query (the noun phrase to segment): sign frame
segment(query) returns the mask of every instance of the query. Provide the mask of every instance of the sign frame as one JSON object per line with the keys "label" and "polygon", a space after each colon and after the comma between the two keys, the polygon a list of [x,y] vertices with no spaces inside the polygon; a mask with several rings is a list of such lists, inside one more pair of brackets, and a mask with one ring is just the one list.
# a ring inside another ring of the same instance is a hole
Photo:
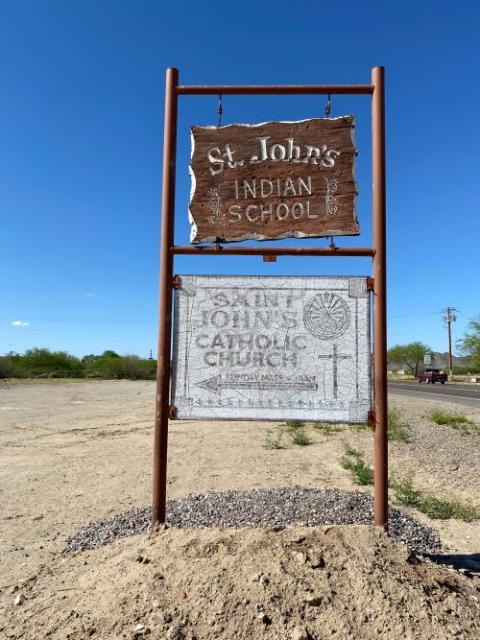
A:
{"label": "sign frame", "polygon": [[[176,283],[173,276],[174,256],[179,255],[251,255],[267,257],[288,256],[329,256],[334,257],[363,256],[372,258],[372,276],[369,280],[373,298],[373,314],[374,406],[368,423],[374,430],[374,524],[388,530],[388,449],[387,428],[388,410],[387,387],[386,251],[386,173],[385,150],[385,78],[384,67],[378,66],[371,69],[371,82],[367,84],[339,85],[180,85],[177,68],[166,69],[160,252],[160,290],[158,349],[153,454],[152,525],[165,522],[166,508],[168,433],[169,420],[175,418],[175,407],[170,404],[172,317],[172,293]],[[336,95],[366,95],[371,97],[372,135],[372,209],[373,237],[372,247],[338,248],[333,243],[328,247],[222,247],[176,246],[174,242],[177,121],[179,96],[200,95]]]}

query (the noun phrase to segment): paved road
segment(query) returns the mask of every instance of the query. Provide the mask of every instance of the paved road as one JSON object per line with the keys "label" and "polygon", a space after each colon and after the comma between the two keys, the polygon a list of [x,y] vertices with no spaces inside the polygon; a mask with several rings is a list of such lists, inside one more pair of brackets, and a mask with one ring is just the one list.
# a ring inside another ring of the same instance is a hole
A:
{"label": "paved road", "polygon": [[388,387],[389,393],[402,395],[406,395],[433,400],[437,399],[473,407],[480,408],[480,385],[476,386],[459,384],[434,384],[430,384],[406,381],[388,381]]}

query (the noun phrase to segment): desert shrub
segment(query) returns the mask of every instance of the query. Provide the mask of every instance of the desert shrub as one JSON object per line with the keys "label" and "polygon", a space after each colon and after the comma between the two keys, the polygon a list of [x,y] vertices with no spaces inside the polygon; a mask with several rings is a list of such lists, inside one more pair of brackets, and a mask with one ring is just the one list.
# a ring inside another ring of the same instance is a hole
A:
{"label": "desert shrub", "polygon": [[454,426],[458,424],[475,424],[463,414],[457,413],[453,413],[439,409],[435,409],[431,412],[430,417],[432,421],[439,425],[445,425]]}
{"label": "desert shrub", "polygon": [[449,412],[442,409],[433,409],[428,417],[435,423],[441,426],[445,425],[457,430],[463,434],[467,434],[473,431],[480,434],[480,428],[471,420],[463,414]]}
{"label": "desert shrub", "polygon": [[53,351],[43,348],[27,349],[24,354],[10,353],[0,357],[0,378],[13,377],[24,378],[28,377],[49,378],[78,377],[113,379],[154,379],[156,374],[156,360],[142,359],[135,355],[120,356],[116,352],[109,350],[100,355],[86,355],[81,359],[62,351]]}
{"label": "desert shrub", "polygon": [[392,476],[389,481],[390,486],[393,490],[396,501],[400,504],[418,508],[421,503],[421,492],[415,489],[413,485],[413,474],[408,474],[402,477]]}
{"label": "desert shrub", "polygon": [[134,355],[120,356],[116,355],[103,355],[98,357],[87,365],[86,373],[88,377],[99,377],[107,379],[154,379],[156,372],[156,361],[152,360],[141,359]]}
{"label": "desert shrub", "polygon": [[473,366],[453,366],[452,371],[453,375],[464,375],[479,374],[480,372],[480,367],[472,365]]}
{"label": "desert shrub", "polygon": [[363,453],[359,450],[347,446],[344,456],[341,458],[340,463],[342,467],[350,472],[355,483],[362,486],[373,484],[374,478],[373,469],[365,462]]}
{"label": "desert shrub", "polygon": [[305,431],[303,427],[294,431],[290,433],[291,440],[293,444],[301,446],[307,446],[313,443],[313,441],[310,437]]}
{"label": "desert shrub", "polygon": [[33,348],[25,351],[23,355],[17,354],[7,354],[7,357],[14,366],[18,377],[49,377],[51,374],[61,376],[67,376],[75,373],[79,375],[83,375],[83,368],[79,359],[63,351],[52,351],[46,348]]}
{"label": "desert shrub", "polygon": [[333,435],[341,430],[339,426],[335,424],[331,423],[323,423],[317,422],[319,423],[313,423],[313,427],[316,431],[320,432],[324,435],[328,436]]}
{"label": "desert shrub", "polygon": [[268,429],[265,436],[264,448],[269,449],[284,449],[288,446],[285,441],[285,430],[282,426],[274,430],[272,429]]}
{"label": "desert shrub", "polygon": [[405,506],[413,507],[426,515],[432,519],[459,519],[465,521],[470,521],[479,517],[479,511],[477,507],[470,502],[462,501],[455,497],[447,499],[435,496],[429,493],[425,493],[415,488],[413,482],[413,474],[407,474],[406,476],[399,478],[393,476],[390,480],[390,486],[393,490],[396,502]]}
{"label": "desert shrub", "polygon": [[469,522],[479,517],[478,509],[472,504],[468,502],[463,502],[457,498],[449,499],[440,498],[430,495],[424,497],[420,506],[420,510],[431,519],[458,519]]}
{"label": "desert shrub", "polygon": [[293,444],[301,446],[307,446],[313,443],[313,441],[306,432],[304,423],[298,420],[291,420],[286,422],[283,426],[286,432],[289,436]]}
{"label": "desert shrub", "polygon": [[298,420],[290,420],[285,423],[285,427],[288,432],[290,433],[303,428],[304,426],[302,422]]}

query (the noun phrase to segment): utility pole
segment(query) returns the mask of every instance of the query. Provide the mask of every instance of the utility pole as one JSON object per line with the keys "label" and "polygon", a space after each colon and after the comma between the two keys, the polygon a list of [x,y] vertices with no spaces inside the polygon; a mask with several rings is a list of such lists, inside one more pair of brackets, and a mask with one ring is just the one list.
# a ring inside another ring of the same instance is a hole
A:
{"label": "utility pole", "polygon": [[448,307],[442,310],[444,320],[447,324],[448,332],[448,350],[449,356],[448,360],[449,372],[449,379],[451,380],[453,377],[452,349],[451,324],[452,322],[456,321],[457,317],[456,314],[457,310],[453,307]]}

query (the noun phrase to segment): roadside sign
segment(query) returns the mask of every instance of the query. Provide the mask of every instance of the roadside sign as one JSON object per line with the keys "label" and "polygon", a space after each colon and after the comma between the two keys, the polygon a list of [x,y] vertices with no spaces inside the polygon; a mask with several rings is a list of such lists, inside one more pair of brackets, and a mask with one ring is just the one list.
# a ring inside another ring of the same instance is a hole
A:
{"label": "roadside sign", "polygon": [[[170,67],[166,73],[160,257],[160,292],[157,377],[155,407],[152,508],[152,524],[166,521],[168,421],[175,419],[289,419],[366,422],[375,429],[374,523],[388,529],[388,406],[387,389],[385,91],[384,67],[373,67],[369,84],[337,85],[180,85],[178,70]],[[177,122],[179,97],[190,95],[233,95],[366,95],[371,97],[372,203],[372,247],[279,247],[277,252],[257,245],[246,247],[221,246],[221,242],[359,234],[355,208],[353,117],[217,127],[192,128],[192,186],[190,202],[191,241],[216,243],[215,247],[177,246],[174,241],[176,176]],[[172,278],[175,258],[180,255],[235,255],[264,256],[273,256],[372,257],[372,278],[261,278],[184,276]],[[371,381],[369,327],[369,290],[376,300],[372,310],[374,375]],[[175,290],[174,332],[172,337],[172,303]],[[283,291],[283,300],[269,298]],[[324,124],[325,136],[316,135]]]}
{"label": "roadside sign", "polygon": [[180,276],[179,287],[175,291],[172,397],[177,419],[197,419],[298,420],[366,422],[370,407],[370,360],[369,299],[366,278],[355,277]]}
{"label": "roadside sign", "polygon": [[310,237],[348,235],[359,235],[359,228],[355,211],[356,187],[354,173],[355,146],[353,140],[354,116],[314,119],[292,122],[270,122],[252,125],[237,124],[219,127],[192,127],[192,155],[190,169],[192,184],[189,212],[191,225],[191,242],[196,243],[226,242],[253,239],[259,240],[292,237]]}
{"label": "roadside sign", "polygon": [[432,364],[431,355],[429,354],[425,354],[424,357],[424,365],[429,366]]}

